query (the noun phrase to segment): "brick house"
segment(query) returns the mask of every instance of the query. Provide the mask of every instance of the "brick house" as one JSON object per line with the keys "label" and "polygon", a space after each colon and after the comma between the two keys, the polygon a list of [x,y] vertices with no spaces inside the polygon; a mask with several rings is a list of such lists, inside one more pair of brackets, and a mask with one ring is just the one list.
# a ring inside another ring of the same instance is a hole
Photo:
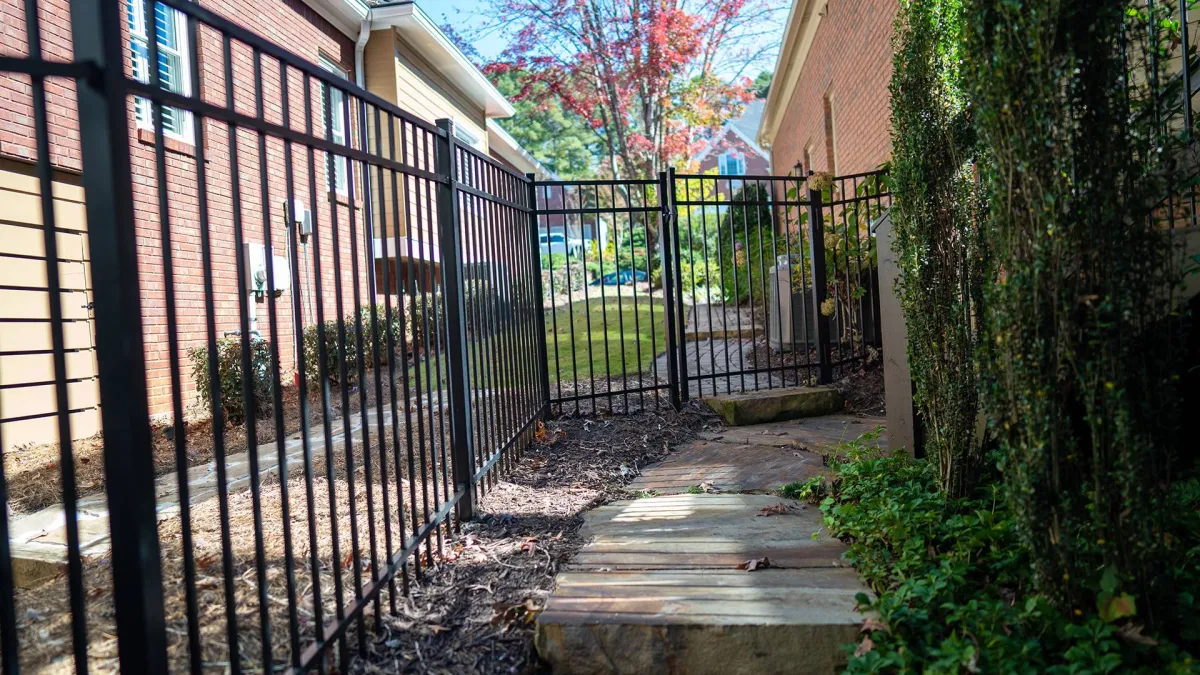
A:
{"label": "brick house", "polygon": [[759,144],[770,152],[773,173],[786,174],[799,162],[805,170],[827,171],[842,175],[874,170],[891,154],[889,94],[892,55],[891,38],[898,5],[897,0],[793,0],[761,125],[755,134]]}
{"label": "brick house", "polygon": [[[239,328],[236,258],[251,248],[300,273],[301,285],[278,298],[275,326],[271,325],[265,301],[248,302],[253,330],[275,340],[285,374],[297,367],[291,291],[302,296],[302,325],[312,325],[319,302],[327,321],[339,315],[335,282],[341,279],[341,314],[370,299],[368,255],[383,263],[378,237],[372,249],[349,251],[350,230],[363,228],[362,176],[337,160],[330,176],[324,161],[317,161],[311,176],[297,148],[294,192],[289,196],[283,175],[284,143],[269,136],[261,148],[257,133],[238,129],[234,156],[228,126],[205,118],[202,129],[190,112],[163,108],[171,264],[183,405],[196,401],[189,350],[206,344],[205,288],[201,255],[196,139],[203,134],[216,331],[219,338]],[[488,154],[491,118],[513,114],[510,105],[411,1],[373,7],[356,0],[198,0],[199,5],[339,76],[358,81],[375,94],[426,121],[454,118],[458,139]],[[30,82],[23,76],[0,73],[0,204],[0,314],[0,435],[5,448],[55,439],[55,407],[38,183],[32,162],[36,158]],[[46,86],[67,353],[68,396],[74,439],[98,432],[99,418],[90,312],[90,278],[75,89],[72,81],[49,79]],[[129,109],[133,186],[150,410],[155,416],[171,413],[174,388],[171,380],[164,242],[158,203],[155,138],[148,102],[131,99]],[[147,34],[155,32],[160,52],[160,74],[165,87],[190,96],[190,76],[197,73],[201,99],[224,107],[227,94],[221,36],[201,26],[193,64],[184,17],[161,4],[148,22],[140,1],[121,0],[126,10],[131,76],[146,77]],[[250,48],[234,41],[231,62],[234,109],[252,117],[261,98],[268,122],[283,123],[278,63],[265,58],[260,91],[256,91]],[[69,0],[46,0],[38,3],[45,57],[57,60],[72,59]],[[22,1],[0,0],[0,22],[7,37],[1,53],[22,57],[28,50]],[[295,261],[290,256],[287,210],[308,211],[320,226]],[[318,117],[313,133],[342,144],[357,131],[336,119],[328,128]],[[521,170],[544,171],[537,163],[521,165],[523,151],[501,143],[495,153]],[[411,236],[423,241],[413,249],[430,264],[437,232],[427,227]],[[288,109],[294,128],[304,117],[303,95],[290,94]],[[240,195],[242,241],[234,237],[234,190]],[[304,92],[304,81],[296,70],[288,75],[289,92]],[[324,94],[333,106],[345,105],[344,96],[335,90]],[[314,82],[314,106],[322,106],[324,86]],[[387,262],[395,269],[398,249],[392,241]],[[322,266],[319,284],[313,264],[319,247]],[[335,230],[341,246],[340,256],[332,256]]]}
{"label": "brick house", "polygon": [[693,159],[701,173],[714,172],[724,175],[768,175],[770,168],[770,156],[757,142],[756,137],[765,109],[765,101],[757,99],[746,104],[743,114],[737,118],[729,120],[708,139],[704,146]]}

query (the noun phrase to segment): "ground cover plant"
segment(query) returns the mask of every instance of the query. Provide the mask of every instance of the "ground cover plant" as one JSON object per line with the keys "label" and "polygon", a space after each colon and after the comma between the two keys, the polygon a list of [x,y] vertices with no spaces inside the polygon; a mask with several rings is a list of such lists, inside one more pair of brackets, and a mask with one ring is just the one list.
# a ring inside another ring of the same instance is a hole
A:
{"label": "ground cover plant", "polygon": [[870,435],[840,447],[828,457],[832,474],[785,486],[788,495],[820,505],[828,531],[850,544],[845,559],[854,565],[876,597],[859,596],[861,608],[871,613],[859,643],[847,646],[850,673],[900,672],[1091,673],[1128,672],[1191,673],[1200,669],[1195,657],[1200,641],[1200,606],[1194,592],[1200,585],[1200,478],[1177,481],[1167,499],[1171,520],[1165,524],[1172,541],[1167,576],[1162,581],[1176,591],[1179,601],[1172,613],[1155,617],[1156,629],[1147,626],[1149,608],[1119,590],[1119,570],[1107,568],[1089,598],[1089,606],[1065,614],[1056,608],[1052,597],[1038,590],[1016,519],[1000,482],[991,480],[962,498],[950,498],[939,488],[938,464],[901,453],[890,456],[864,443]]}

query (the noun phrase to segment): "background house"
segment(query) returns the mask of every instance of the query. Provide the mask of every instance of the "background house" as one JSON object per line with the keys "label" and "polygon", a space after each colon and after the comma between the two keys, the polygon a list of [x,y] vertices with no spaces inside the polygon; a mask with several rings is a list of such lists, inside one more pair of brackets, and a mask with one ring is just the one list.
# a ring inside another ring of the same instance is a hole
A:
{"label": "background house", "polygon": [[714,172],[725,175],[767,175],[770,170],[770,156],[757,142],[756,137],[765,109],[766,102],[758,98],[746,104],[743,114],[737,118],[729,120],[709,138],[702,150],[696,155],[693,161],[697,162],[701,173]]}
{"label": "background house", "polygon": [[771,155],[772,173],[786,174],[799,162],[805,170],[826,171],[841,175],[872,171],[888,158],[891,153],[889,91],[892,67],[891,37],[898,5],[896,0],[793,0],[763,117],[755,138]]}
{"label": "background house", "polygon": [[[247,255],[247,245],[275,259],[278,280],[294,265],[302,282],[278,299],[276,323],[271,327],[265,302],[248,302],[253,330],[266,337],[274,330],[284,372],[296,365],[291,293],[301,295],[302,326],[313,325],[319,309],[328,321],[370,299],[372,269],[353,263],[364,254],[349,249],[350,231],[364,229],[364,176],[343,159],[326,162],[320,151],[311,174],[297,152],[294,191],[289,195],[283,175],[285,147],[276,137],[265,142],[266,169],[260,173],[259,135],[237,130],[234,156],[228,127],[207,119],[201,129],[190,113],[165,107],[163,121],[173,294],[183,403],[190,406],[196,395],[188,352],[206,344],[205,290],[201,250],[196,141],[203,135],[217,337],[238,331],[237,256]],[[519,146],[493,132],[487,120],[513,113],[510,105],[411,1],[373,7],[359,0],[198,0],[199,5],[297,54],[338,77],[356,82],[429,124],[440,118],[454,119],[457,139],[486,155],[490,153],[520,170],[545,170],[524,164]],[[5,72],[0,79],[0,277],[0,436],[5,448],[56,439],[54,381],[39,192],[33,164],[36,153],[29,79]],[[77,112],[73,81],[52,78],[47,82],[50,155],[55,171],[54,189],[72,435],[80,439],[98,431],[95,366]],[[148,101],[132,100],[129,111],[135,212],[147,374],[152,415],[170,413],[174,388],[171,372],[162,221],[159,212],[154,130]],[[148,80],[148,39],[154,34],[160,53],[160,78],[166,88],[224,106],[227,94],[222,41],[215,32],[201,26],[196,45],[189,44],[184,16],[161,4],[146,18],[141,1],[120,0],[126,9],[131,75]],[[257,85],[250,48],[233,41],[231,98],[238,113],[255,116],[259,100],[269,101],[262,114],[269,122],[282,123],[279,71],[268,62]],[[314,135],[358,147],[355,113],[346,129],[347,96],[314,80],[311,104]],[[407,262],[407,238],[414,239],[413,255],[432,286],[436,269],[436,213],[426,209],[390,241],[389,264],[396,266],[396,243],[403,242],[400,271]],[[38,2],[46,58],[72,60],[69,0]],[[0,52],[26,56],[23,3],[3,0],[0,26],[10,38]],[[289,72],[288,113],[294,128],[303,128],[305,83],[298,71]],[[306,212],[317,226],[295,261],[290,257],[291,218]],[[234,238],[235,191],[243,234],[241,242]],[[403,186],[402,209],[419,197]],[[410,149],[406,161],[433,160]],[[383,259],[377,231],[373,257]],[[385,222],[408,224],[388,211]],[[314,266],[318,250],[322,266],[319,281]],[[325,104],[340,112],[324,119]],[[333,255],[335,232],[341,255]],[[191,92],[193,74],[201,90]]]}

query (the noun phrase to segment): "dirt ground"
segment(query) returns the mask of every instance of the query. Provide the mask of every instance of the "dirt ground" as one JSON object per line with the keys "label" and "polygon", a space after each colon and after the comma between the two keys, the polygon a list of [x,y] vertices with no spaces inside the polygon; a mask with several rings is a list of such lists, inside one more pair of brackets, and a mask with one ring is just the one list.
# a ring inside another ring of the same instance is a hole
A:
{"label": "dirt ground", "polygon": [[584,512],[610,500],[633,496],[624,488],[646,465],[664,457],[672,446],[692,440],[697,432],[719,426],[719,420],[694,403],[680,413],[667,410],[609,417],[559,420],[548,423],[545,440],[532,446],[509,476],[500,481],[481,502],[482,517],[464,526],[460,535],[449,543],[446,562],[430,572],[400,603],[398,616],[384,615],[382,628],[369,640],[367,651],[352,662],[353,673],[545,673],[532,647],[533,622],[553,588],[556,572],[585,542],[579,534]]}

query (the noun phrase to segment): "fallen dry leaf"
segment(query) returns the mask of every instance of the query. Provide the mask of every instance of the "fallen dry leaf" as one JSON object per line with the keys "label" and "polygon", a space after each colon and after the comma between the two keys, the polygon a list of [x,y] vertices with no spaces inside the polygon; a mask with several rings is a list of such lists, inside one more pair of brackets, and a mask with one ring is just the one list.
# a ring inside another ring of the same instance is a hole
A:
{"label": "fallen dry leaf", "polygon": [[1150,646],[1158,645],[1158,641],[1152,637],[1141,634],[1145,626],[1128,623],[1118,629],[1117,635],[1129,643]]}
{"label": "fallen dry leaf", "polygon": [[874,644],[870,637],[866,636],[858,645],[854,653],[855,657],[861,657],[873,650]]}
{"label": "fallen dry leaf", "polygon": [[530,624],[536,619],[541,610],[533,599],[527,599],[523,602],[515,605],[499,602],[493,604],[493,616],[490,622],[493,626],[503,624],[505,631],[512,623]]}
{"label": "fallen dry leaf", "polygon": [[750,559],[738,565],[737,569],[749,572],[755,571],[761,569],[765,569],[771,567],[769,558],[763,557],[764,558]]}
{"label": "fallen dry leaf", "polygon": [[774,515],[785,515],[792,512],[794,508],[782,503],[778,503],[761,509],[756,515],[759,517],[768,517]]}
{"label": "fallen dry leaf", "polygon": [[862,626],[859,632],[868,632],[876,630],[882,631],[886,633],[890,633],[890,631],[884,623],[877,619],[872,617],[868,617],[864,621]]}

